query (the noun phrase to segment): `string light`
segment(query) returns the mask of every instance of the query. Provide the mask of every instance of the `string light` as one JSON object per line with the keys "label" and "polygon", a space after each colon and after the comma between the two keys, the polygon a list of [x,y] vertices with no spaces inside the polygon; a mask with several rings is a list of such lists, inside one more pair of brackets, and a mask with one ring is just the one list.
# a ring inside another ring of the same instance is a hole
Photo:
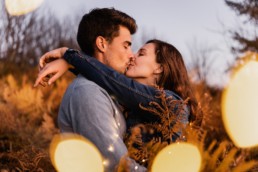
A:
{"label": "string light", "polygon": [[239,64],[240,65],[235,72],[223,94],[222,105],[222,112],[223,120],[226,130],[234,144],[239,147],[243,148],[252,147],[258,145],[258,110],[257,106],[258,98],[258,68],[257,55],[248,53],[248,62],[245,57]]}
{"label": "string light", "polygon": [[50,152],[51,162],[58,172],[69,172],[73,171],[80,172],[103,172],[104,170],[103,164],[102,157],[96,146],[85,138],[81,136],[76,134],[67,133],[65,134],[56,135],[53,139],[50,146]]}
{"label": "string light", "polygon": [[174,143],[167,146],[160,151],[155,158],[152,165],[151,170],[153,172],[169,172],[173,171],[182,172],[189,172],[189,171],[193,172],[197,172],[200,170],[201,164],[201,155],[198,148],[192,144],[188,143],[180,142],[182,143]]}
{"label": "string light", "polygon": [[23,15],[33,11],[39,7],[43,2],[45,0],[5,0],[5,4],[7,11],[10,15],[18,16],[19,15]]}

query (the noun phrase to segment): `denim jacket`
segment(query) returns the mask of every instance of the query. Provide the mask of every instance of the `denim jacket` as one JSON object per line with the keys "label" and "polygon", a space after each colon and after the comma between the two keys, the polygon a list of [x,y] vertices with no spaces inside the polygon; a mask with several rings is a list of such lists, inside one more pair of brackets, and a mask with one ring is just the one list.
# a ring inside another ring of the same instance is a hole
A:
{"label": "denim jacket", "polygon": [[[147,111],[140,108],[139,104],[145,107],[148,107],[150,102],[154,102],[161,103],[161,99],[156,97],[158,89],[150,86],[144,85],[122,74],[120,74],[113,69],[101,63],[97,59],[84,54],[76,50],[68,49],[63,57],[67,62],[76,68],[71,71],[74,73],[80,73],[88,79],[94,82],[106,90],[110,94],[115,96],[122,105],[126,107],[129,111],[126,121],[127,121],[127,129],[137,124],[142,123],[151,123],[159,121],[159,117]],[[183,100],[177,94],[170,90],[165,90],[166,97],[171,96],[173,100]],[[184,109],[183,116],[185,116],[181,122],[185,124],[188,123],[189,115],[189,107],[185,105]],[[181,133],[177,133],[173,139],[173,140],[177,138]]]}

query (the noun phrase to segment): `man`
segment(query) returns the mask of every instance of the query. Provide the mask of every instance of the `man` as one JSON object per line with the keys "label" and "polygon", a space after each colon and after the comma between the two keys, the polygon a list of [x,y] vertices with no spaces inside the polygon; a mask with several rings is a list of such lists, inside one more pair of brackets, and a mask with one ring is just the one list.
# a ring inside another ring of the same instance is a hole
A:
{"label": "man", "polygon": [[[122,114],[116,104],[105,90],[93,82],[86,79],[80,75],[68,86],[61,103],[58,118],[58,122],[61,132],[74,132],[82,135],[93,142],[98,148],[102,154],[107,160],[106,171],[115,171],[116,167],[119,163],[120,159],[127,153],[127,149],[123,141],[123,134],[125,131],[125,122]],[[111,8],[105,8],[101,9],[94,9],[89,13],[83,16],[78,28],[77,39],[79,45],[82,51],[87,54],[94,57],[104,64],[116,70],[121,73],[124,73],[133,54],[131,48],[131,35],[136,32],[137,26],[134,19],[122,12]],[[140,166],[133,161],[129,159],[130,163],[130,171],[146,171],[146,168]]]}

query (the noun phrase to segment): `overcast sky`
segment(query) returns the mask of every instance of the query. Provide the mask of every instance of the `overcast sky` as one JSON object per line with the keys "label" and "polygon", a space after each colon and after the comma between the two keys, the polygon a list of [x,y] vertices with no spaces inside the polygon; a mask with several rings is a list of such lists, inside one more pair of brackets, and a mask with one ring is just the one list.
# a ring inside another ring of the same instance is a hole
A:
{"label": "overcast sky", "polygon": [[[202,46],[213,47],[219,51],[216,55],[218,59],[215,63],[219,63],[220,68],[214,65],[213,68],[217,68],[213,73],[215,79],[212,82],[223,79],[221,75],[222,66],[228,63],[228,59],[232,59],[230,51],[230,41],[222,34],[223,30],[222,24],[233,27],[236,17],[235,13],[225,5],[224,0],[143,0],[119,0],[58,0],[46,0],[46,3],[55,11],[56,15],[61,17],[66,15],[70,16],[83,14],[96,7],[112,7],[125,12],[135,18],[139,27],[139,29],[135,37],[135,40],[140,39],[140,35],[146,34],[149,36],[161,39],[169,42],[176,46],[183,55],[187,65],[189,62],[190,54],[189,47],[197,46]],[[138,49],[139,47],[136,40],[135,43]]]}

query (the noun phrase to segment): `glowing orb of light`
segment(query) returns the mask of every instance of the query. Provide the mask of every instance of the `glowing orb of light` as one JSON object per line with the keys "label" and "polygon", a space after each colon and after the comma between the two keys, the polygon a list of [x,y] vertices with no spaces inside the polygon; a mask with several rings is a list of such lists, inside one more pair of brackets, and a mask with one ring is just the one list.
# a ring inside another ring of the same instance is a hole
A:
{"label": "glowing orb of light", "polygon": [[12,15],[16,16],[25,14],[31,12],[36,9],[42,4],[43,0],[5,0],[5,5],[7,10],[10,15]]}
{"label": "glowing orb of light", "polygon": [[152,172],[174,172],[172,171],[179,172],[197,172],[200,170],[202,158],[199,150],[197,147],[191,144],[187,143],[175,143],[167,146],[160,151],[156,156],[153,162],[151,169]]}
{"label": "glowing orb of light", "polygon": [[244,148],[258,145],[258,62],[254,61],[249,61],[234,74],[228,86],[223,93],[222,104],[222,116],[225,128],[229,136],[236,146]]}
{"label": "glowing orb of light", "polygon": [[67,133],[65,134],[55,135],[50,145],[50,156],[52,163],[58,172],[73,172],[71,171],[78,172],[103,172],[104,170],[103,164],[102,161],[102,157],[95,145],[83,137],[79,135]]}

